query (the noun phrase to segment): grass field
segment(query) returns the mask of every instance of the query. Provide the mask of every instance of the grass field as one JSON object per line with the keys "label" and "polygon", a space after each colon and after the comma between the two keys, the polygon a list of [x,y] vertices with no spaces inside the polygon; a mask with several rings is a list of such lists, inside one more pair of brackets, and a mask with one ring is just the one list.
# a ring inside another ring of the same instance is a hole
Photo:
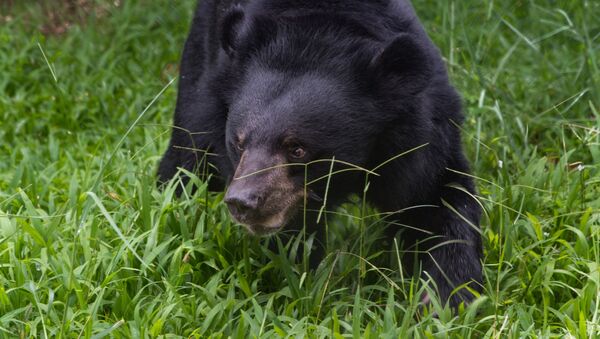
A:
{"label": "grass field", "polygon": [[472,164],[485,214],[482,223],[485,252],[484,291],[476,301],[454,313],[434,299],[429,309],[419,311],[420,296],[429,289],[397,268],[394,248],[377,248],[379,220],[357,200],[328,215],[328,257],[316,271],[305,271],[305,264],[268,251],[263,240],[252,238],[231,220],[219,194],[208,194],[202,183],[197,191],[176,199],[172,187],[161,192],[154,187],[154,173],[161,153],[165,150],[176,96],[177,63],[194,7],[193,0],[179,1],[97,1],[101,9],[78,16],[66,30],[40,32],[49,15],[32,1],[15,2],[12,8],[0,4],[0,106],[0,337],[13,338],[191,337],[195,338],[312,337],[394,338],[531,337],[600,338],[600,19],[600,2],[591,0],[414,1],[426,28],[446,58],[452,80],[464,97],[466,118],[463,141]]}

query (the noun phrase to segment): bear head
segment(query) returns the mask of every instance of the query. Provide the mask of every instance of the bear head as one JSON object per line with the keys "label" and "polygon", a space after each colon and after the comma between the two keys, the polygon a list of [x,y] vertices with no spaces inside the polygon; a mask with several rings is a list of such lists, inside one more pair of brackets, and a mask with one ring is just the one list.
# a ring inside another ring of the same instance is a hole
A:
{"label": "bear head", "polygon": [[409,121],[417,109],[417,94],[427,86],[430,70],[426,50],[409,34],[401,33],[390,39],[381,39],[356,22],[335,14],[280,17],[276,18],[245,14],[241,8],[233,8],[223,21],[221,27],[222,63],[228,86],[220,89],[227,109],[227,121],[225,134],[228,156],[235,171],[229,182],[225,200],[234,219],[246,226],[251,233],[260,235],[271,234],[283,228],[304,208],[317,208],[325,202],[335,203],[351,193],[359,193],[363,189],[366,174],[373,175],[367,168],[372,165],[380,133],[403,120]]}

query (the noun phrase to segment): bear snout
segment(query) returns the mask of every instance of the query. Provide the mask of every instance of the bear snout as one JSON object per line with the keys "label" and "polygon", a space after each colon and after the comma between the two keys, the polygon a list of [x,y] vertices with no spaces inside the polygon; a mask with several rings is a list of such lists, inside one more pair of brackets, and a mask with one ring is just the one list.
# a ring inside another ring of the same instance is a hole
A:
{"label": "bear snout", "polygon": [[240,221],[256,219],[260,214],[259,212],[264,202],[264,196],[261,194],[249,189],[241,189],[231,186],[226,195],[224,200],[233,216]]}
{"label": "bear snout", "polygon": [[301,186],[297,187],[291,179],[288,170],[284,165],[284,160],[282,156],[270,153],[263,149],[255,149],[251,148],[244,151],[241,156],[234,175],[227,189],[224,200],[227,205],[231,215],[235,221],[245,226],[251,234],[266,235],[274,233],[283,228],[294,215],[303,196],[304,191]]}
{"label": "bear snout", "polygon": [[277,187],[272,187],[265,182],[262,177],[255,180],[248,180],[248,178],[233,182],[229,187],[225,196],[224,201],[227,205],[231,215],[235,221],[245,226],[250,233],[257,235],[266,235],[274,233],[284,227],[295,212],[301,196],[300,193],[294,194],[287,190],[283,190],[281,186]]}

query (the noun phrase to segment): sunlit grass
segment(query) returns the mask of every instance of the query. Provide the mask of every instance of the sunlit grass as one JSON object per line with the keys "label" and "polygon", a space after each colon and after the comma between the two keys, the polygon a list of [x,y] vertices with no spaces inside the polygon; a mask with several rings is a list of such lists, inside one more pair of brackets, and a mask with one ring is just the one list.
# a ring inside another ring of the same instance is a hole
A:
{"label": "sunlit grass", "polygon": [[108,15],[90,18],[59,36],[42,36],[35,23],[44,20],[36,6],[17,3],[6,21],[0,13],[0,269],[0,337],[134,337],[156,337],[169,334],[184,337],[405,337],[592,337],[600,335],[600,73],[600,3],[593,1],[428,1],[414,2],[425,26],[447,60],[451,78],[463,96],[467,120],[462,127],[464,143],[479,190],[477,197],[485,208],[482,229],[485,251],[484,293],[476,301],[454,313],[434,298],[429,309],[422,309],[422,295],[434,295],[434,286],[423,284],[400,267],[398,245],[382,246],[383,225],[387,220],[355,197],[337,211],[321,211],[328,228],[326,258],[317,270],[307,272],[305,263],[295,261],[302,242],[314,239],[299,237],[277,244],[288,249],[274,254],[263,239],[253,238],[231,220],[219,194],[208,193],[206,185],[195,177],[180,198],[175,198],[176,181],[157,191],[154,176],[158,160],[166,146],[176,94],[176,66],[194,7],[194,2],[122,2],[118,8],[107,4]]}

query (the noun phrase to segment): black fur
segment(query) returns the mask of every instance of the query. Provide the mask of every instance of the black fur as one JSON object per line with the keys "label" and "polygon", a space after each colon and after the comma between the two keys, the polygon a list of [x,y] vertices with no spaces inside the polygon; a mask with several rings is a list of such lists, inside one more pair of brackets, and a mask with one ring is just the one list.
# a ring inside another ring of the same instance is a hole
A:
{"label": "black fur", "polygon": [[[223,190],[230,181],[241,157],[236,146],[236,133],[243,131],[250,134],[247,147],[261,148],[273,154],[281,154],[281,139],[292,137],[307,149],[306,161],[333,158],[376,171],[380,176],[370,176],[368,199],[382,212],[395,212],[387,219],[405,227],[389,226],[390,237],[402,229],[402,239],[407,249],[418,242],[418,250],[430,252],[422,256],[422,270],[434,278],[442,298],[450,299],[452,306],[473,297],[465,288],[449,298],[455,287],[467,283],[474,290],[480,290],[482,249],[479,231],[480,207],[471,195],[476,192],[471,178],[457,173],[469,173],[469,167],[462,151],[458,126],[462,121],[460,98],[449,83],[445,66],[437,49],[427,36],[409,3],[404,0],[270,0],[228,1],[203,0],[199,4],[183,54],[178,99],[171,142],[159,167],[159,182],[169,181],[180,168],[213,175],[210,184],[211,190]],[[351,193],[362,193],[365,173],[358,171],[350,171],[333,177],[327,201],[332,209]],[[329,172],[329,162],[309,166],[309,179],[319,177]],[[314,196],[323,196],[325,185],[323,180],[310,186]],[[304,180],[304,172],[290,166],[289,180]],[[387,161],[413,148],[418,149],[392,161]],[[320,202],[311,200],[312,207],[318,209]]]}

